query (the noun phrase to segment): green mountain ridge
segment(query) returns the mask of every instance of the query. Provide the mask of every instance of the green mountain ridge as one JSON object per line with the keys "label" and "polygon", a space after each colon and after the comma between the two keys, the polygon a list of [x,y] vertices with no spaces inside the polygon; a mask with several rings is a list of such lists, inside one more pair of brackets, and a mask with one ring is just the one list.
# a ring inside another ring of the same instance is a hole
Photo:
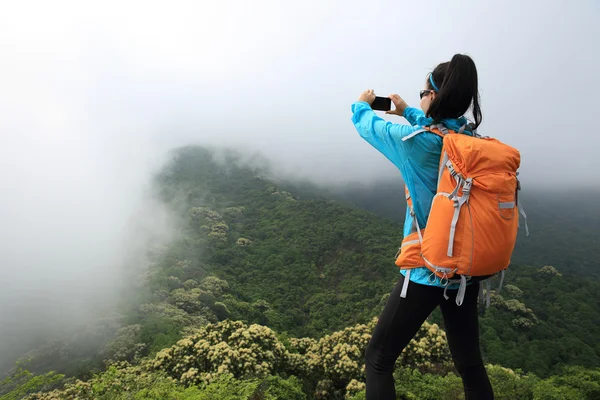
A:
{"label": "green mountain ridge", "polygon": [[[125,398],[135,391],[149,398],[205,398],[206,392],[236,388],[238,397],[216,398],[320,398],[325,399],[362,398],[362,354],[372,326],[399,274],[392,260],[402,237],[402,224],[330,199],[337,197],[310,184],[267,180],[268,170],[244,166],[236,153],[226,152],[218,157],[210,150],[192,146],[177,150],[172,162],[155,178],[160,199],[180,213],[184,222],[177,237],[165,247],[151,249],[152,265],[142,278],[141,289],[131,292],[120,310],[119,329],[96,341],[98,348],[88,349],[93,356],[77,353],[80,331],[63,342],[33,353],[34,357],[0,384],[0,400],[19,390],[29,392],[61,386],[66,378],[46,374],[51,370],[91,381],[79,384],[72,381],[69,391],[89,399],[89,387],[96,387],[102,398]],[[596,389],[592,382],[600,364],[600,283],[564,272],[559,267],[511,265],[502,293],[491,292],[492,304],[481,316],[482,349],[501,398],[594,398]],[[460,384],[447,360],[433,355],[410,362],[413,347],[404,360],[410,368],[398,368],[399,398],[461,398]],[[265,360],[247,359],[248,366],[235,370],[224,355],[210,362],[197,345],[203,343],[237,355],[246,345],[260,344]],[[425,328],[442,326],[439,312],[434,312]],[[174,364],[159,362],[181,354],[191,357]],[[340,351],[338,360],[329,366],[326,355]],[[103,360],[126,364],[116,364],[104,372]],[[149,394],[150,387],[165,389],[164,394]],[[228,347],[210,340],[217,333]],[[444,333],[433,328],[433,342]],[[69,398],[65,392],[58,392],[55,398]],[[267,396],[279,390],[291,394]],[[347,355],[353,367],[343,367],[346,359]],[[250,338],[240,343],[237,334]],[[422,387],[428,381],[431,394]],[[23,371],[35,372],[34,379]],[[185,360],[186,368],[176,366]],[[189,390],[183,386],[195,382]],[[262,397],[249,397],[260,392]]]}
{"label": "green mountain ridge", "polygon": [[[591,188],[573,189],[562,191],[552,188],[524,187],[520,196],[526,212],[530,235],[526,236],[523,226],[520,230],[512,261],[516,263],[537,266],[553,265],[562,273],[591,277],[600,277],[600,201],[600,191]],[[402,223],[404,219],[406,206],[403,183],[400,178],[396,180],[383,180],[365,184],[350,184],[343,187],[323,188],[321,193],[328,192],[328,196],[350,206],[372,212],[381,217]],[[310,188],[315,194],[318,189]]]}

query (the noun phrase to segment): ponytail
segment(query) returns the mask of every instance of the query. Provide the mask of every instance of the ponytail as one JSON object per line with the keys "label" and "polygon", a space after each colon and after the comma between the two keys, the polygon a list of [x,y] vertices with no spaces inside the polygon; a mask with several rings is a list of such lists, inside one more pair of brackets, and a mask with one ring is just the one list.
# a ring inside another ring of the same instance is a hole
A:
{"label": "ponytail", "polygon": [[458,118],[464,115],[472,105],[472,109],[474,122],[471,126],[474,130],[481,124],[482,118],[478,88],[478,83],[477,70],[475,64],[472,59],[468,56],[456,53],[450,61],[438,65],[430,75],[427,83],[431,90],[436,90],[437,94],[435,98],[431,103],[428,109],[427,116],[432,118],[436,121],[440,121],[447,118]]}

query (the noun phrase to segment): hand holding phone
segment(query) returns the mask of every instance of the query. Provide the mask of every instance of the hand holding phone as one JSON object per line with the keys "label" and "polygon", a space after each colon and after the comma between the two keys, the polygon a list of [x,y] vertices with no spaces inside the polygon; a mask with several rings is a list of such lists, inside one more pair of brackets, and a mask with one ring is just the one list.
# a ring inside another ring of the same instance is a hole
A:
{"label": "hand holding phone", "polygon": [[382,97],[376,96],[375,99],[371,105],[372,110],[387,111],[391,110],[391,99],[387,97]]}
{"label": "hand holding phone", "polygon": [[396,115],[402,117],[404,114],[405,109],[409,106],[408,105],[400,96],[396,94],[393,94],[389,96],[389,97],[394,104],[395,108],[394,110],[386,111],[386,114]]}

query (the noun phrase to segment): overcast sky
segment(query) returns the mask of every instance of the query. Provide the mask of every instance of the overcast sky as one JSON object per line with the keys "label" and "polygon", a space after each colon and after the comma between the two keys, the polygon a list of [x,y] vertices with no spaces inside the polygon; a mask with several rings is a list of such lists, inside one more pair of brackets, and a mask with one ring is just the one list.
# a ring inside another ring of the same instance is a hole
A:
{"label": "overcast sky", "polygon": [[231,145],[261,152],[280,163],[281,169],[327,182],[366,181],[382,177],[398,177],[398,170],[359,137],[350,121],[350,105],[364,89],[373,88],[380,96],[396,92],[416,107],[427,73],[457,52],[470,54],[478,66],[484,118],[481,133],[499,138],[522,151],[522,180],[531,184],[600,186],[600,174],[594,161],[600,144],[597,125],[599,76],[600,2],[595,0],[559,1],[451,1],[342,1],[306,0],[299,2],[256,0],[252,1],[105,1],[100,2],[32,1],[3,2],[0,6],[0,162],[0,325],[8,317],[18,295],[22,304],[48,304],[67,293],[87,292],[99,286],[110,286],[112,268],[122,260],[123,237],[152,171],[160,165],[165,150],[190,143]]}

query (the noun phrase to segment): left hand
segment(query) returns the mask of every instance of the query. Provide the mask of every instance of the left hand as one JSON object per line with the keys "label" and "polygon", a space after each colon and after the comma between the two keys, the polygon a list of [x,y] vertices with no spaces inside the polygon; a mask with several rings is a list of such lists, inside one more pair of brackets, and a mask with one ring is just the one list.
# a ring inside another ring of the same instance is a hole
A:
{"label": "left hand", "polygon": [[375,98],[376,97],[373,89],[369,89],[367,90],[366,90],[359,96],[358,101],[360,101],[367,102],[370,106],[374,102]]}

